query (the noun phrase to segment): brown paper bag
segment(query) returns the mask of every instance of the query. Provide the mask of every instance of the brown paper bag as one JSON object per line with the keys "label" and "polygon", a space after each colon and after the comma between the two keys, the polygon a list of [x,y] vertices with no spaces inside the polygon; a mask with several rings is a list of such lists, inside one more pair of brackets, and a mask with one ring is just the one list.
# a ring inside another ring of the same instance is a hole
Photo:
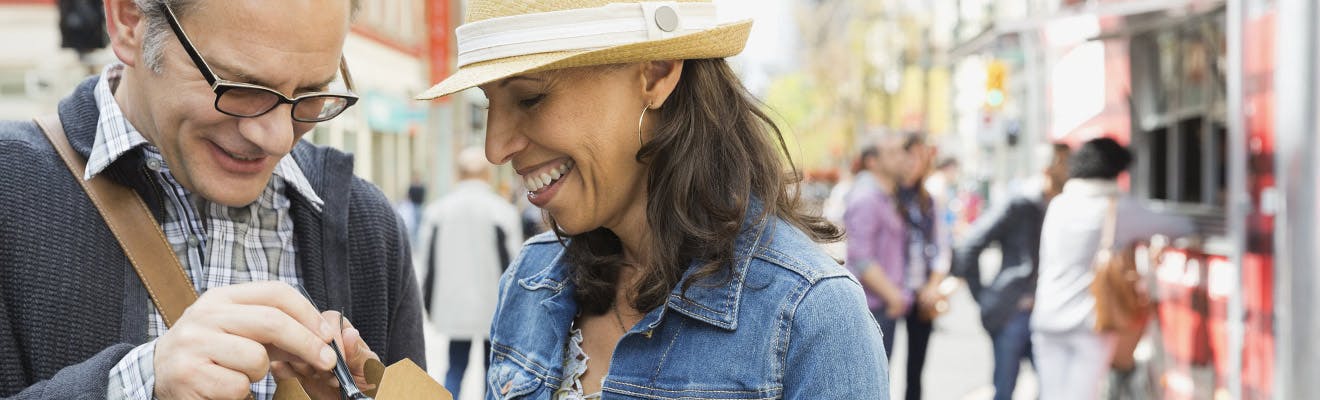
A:
{"label": "brown paper bag", "polygon": [[[453,400],[452,395],[412,361],[404,359],[387,368],[379,360],[368,360],[365,369],[367,382],[377,387],[364,393],[378,400]],[[277,388],[274,400],[312,400],[296,378],[277,381]]]}

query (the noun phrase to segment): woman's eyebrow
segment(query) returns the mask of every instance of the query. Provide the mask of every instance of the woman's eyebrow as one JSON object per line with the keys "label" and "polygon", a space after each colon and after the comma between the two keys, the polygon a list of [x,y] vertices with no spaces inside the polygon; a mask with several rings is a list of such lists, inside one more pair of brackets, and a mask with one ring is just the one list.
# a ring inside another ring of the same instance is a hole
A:
{"label": "woman's eyebrow", "polygon": [[506,86],[512,82],[516,80],[527,80],[537,82],[542,82],[543,80],[539,78],[523,76],[515,76],[513,77],[507,78],[501,81],[498,85],[498,87],[502,88]]}

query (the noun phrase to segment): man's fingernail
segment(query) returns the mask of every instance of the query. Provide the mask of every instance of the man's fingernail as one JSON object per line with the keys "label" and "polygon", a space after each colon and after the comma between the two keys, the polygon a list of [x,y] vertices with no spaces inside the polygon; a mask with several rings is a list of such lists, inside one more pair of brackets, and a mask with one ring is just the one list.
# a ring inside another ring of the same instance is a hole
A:
{"label": "man's fingernail", "polygon": [[332,326],[326,320],[322,319],[321,328],[321,332],[323,336],[329,338],[333,338],[335,332]]}
{"label": "man's fingernail", "polygon": [[321,357],[324,365],[332,366],[336,363],[336,359],[334,351],[329,346],[325,346],[321,352]]}

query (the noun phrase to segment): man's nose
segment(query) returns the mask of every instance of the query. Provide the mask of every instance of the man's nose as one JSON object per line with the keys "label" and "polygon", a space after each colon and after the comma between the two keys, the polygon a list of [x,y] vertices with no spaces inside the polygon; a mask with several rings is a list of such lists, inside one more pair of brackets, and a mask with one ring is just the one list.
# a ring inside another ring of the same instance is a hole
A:
{"label": "man's nose", "polygon": [[279,157],[288,153],[294,145],[295,138],[294,125],[291,113],[291,104],[282,104],[262,115],[248,118],[240,118],[238,126],[240,134],[248,141],[260,147],[261,151],[267,155]]}

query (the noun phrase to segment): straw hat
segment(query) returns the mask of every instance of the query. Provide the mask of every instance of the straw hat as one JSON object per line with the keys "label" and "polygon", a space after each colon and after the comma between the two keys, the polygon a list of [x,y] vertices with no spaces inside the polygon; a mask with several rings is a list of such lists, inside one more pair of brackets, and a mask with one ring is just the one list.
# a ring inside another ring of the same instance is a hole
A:
{"label": "straw hat", "polygon": [[718,25],[714,3],[708,0],[649,1],[619,0],[471,0],[464,24],[455,31],[458,45],[458,68],[453,74],[417,97],[421,100],[428,100],[508,77],[528,73],[574,67],[675,59],[723,58],[741,53],[753,22],[748,20]]}

